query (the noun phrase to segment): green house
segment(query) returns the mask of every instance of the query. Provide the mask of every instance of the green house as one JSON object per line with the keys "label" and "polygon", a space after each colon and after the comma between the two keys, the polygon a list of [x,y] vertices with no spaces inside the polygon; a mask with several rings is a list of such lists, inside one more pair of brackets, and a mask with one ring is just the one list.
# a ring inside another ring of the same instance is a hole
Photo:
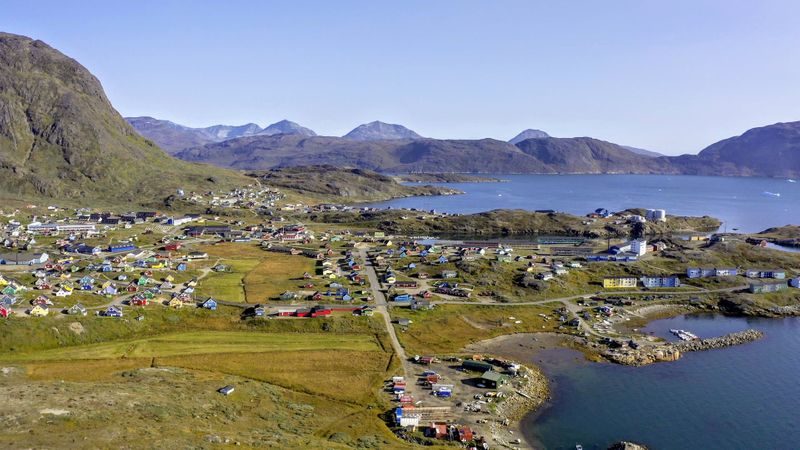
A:
{"label": "green house", "polygon": [[505,384],[508,380],[508,376],[494,371],[487,371],[479,378],[480,382],[488,388],[495,389]]}

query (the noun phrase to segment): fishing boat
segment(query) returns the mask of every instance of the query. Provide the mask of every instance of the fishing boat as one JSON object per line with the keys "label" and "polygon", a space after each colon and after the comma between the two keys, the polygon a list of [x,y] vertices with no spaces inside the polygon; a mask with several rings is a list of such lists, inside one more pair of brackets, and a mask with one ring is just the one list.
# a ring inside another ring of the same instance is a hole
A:
{"label": "fishing boat", "polygon": [[763,194],[767,196],[778,197],[782,196],[781,195],[780,193],[775,193],[767,191],[764,191]]}

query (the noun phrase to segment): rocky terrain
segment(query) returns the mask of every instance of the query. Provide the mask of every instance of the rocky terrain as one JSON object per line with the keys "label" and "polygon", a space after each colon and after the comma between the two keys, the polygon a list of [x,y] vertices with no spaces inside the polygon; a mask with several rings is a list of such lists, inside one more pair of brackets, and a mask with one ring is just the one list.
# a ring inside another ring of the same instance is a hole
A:
{"label": "rocky terrain", "polygon": [[345,139],[360,141],[395,140],[408,139],[420,139],[423,137],[411,130],[401,125],[395,124],[390,124],[378,121],[374,121],[369,123],[360,125],[342,137]]}
{"label": "rocky terrain", "polygon": [[763,332],[751,329],[714,338],[696,340],[643,346],[637,349],[610,349],[603,352],[602,356],[615,363],[634,366],[642,366],[658,362],[675,361],[680,359],[682,353],[696,351],[718,349],[736,345],[740,345],[760,339],[764,336]]}
{"label": "rocky terrain", "polygon": [[501,180],[496,178],[459,173],[413,173],[394,176],[398,181],[403,182],[430,183],[463,183],[500,182]]}
{"label": "rocky terrain", "polygon": [[753,242],[764,240],[778,245],[790,247],[800,247],[800,226],[794,225],[787,225],[782,227],[775,227],[767,229],[759,233],[751,235],[749,239]]}
{"label": "rocky terrain", "polygon": [[535,129],[526,129],[508,141],[508,142],[512,144],[516,144],[525,140],[530,139],[548,138],[551,136],[543,131]]}
{"label": "rocky terrain", "polygon": [[302,166],[259,172],[254,172],[250,174],[260,180],[263,184],[294,192],[304,197],[312,198],[318,201],[326,201],[334,203],[368,201],[380,201],[399,197],[461,194],[457,190],[435,186],[404,186],[391,177],[367,170],[350,168],[339,168],[331,166]]}

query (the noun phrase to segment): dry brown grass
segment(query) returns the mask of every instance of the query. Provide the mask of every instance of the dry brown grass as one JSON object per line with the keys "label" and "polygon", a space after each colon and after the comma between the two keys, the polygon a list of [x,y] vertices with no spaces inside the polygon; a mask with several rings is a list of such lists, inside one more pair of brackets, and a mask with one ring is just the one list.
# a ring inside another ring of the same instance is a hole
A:
{"label": "dry brown grass", "polygon": [[389,355],[381,352],[373,352],[334,350],[254,353],[242,354],[213,354],[157,358],[156,364],[219,372],[267,382],[297,391],[362,405],[377,402],[376,393],[386,375],[385,370],[389,362]]}
{"label": "dry brown grass", "polygon": [[298,255],[296,256],[272,253],[267,256],[244,277],[244,287],[247,303],[257,303],[276,298],[283,292],[288,290],[297,291],[304,281],[302,277],[304,272],[315,273],[316,260]]}
{"label": "dry brown grass", "polygon": [[130,359],[113,359],[70,361],[38,362],[23,364],[29,378],[33,380],[57,380],[89,382],[107,380],[122,371],[150,367],[152,358],[132,358]]}
{"label": "dry brown grass", "polygon": [[[456,353],[471,343],[501,335],[526,332],[534,332],[553,331],[560,323],[552,318],[546,321],[537,314],[548,314],[552,317],[553,309],[559,307],[560,303],[550,305],[534,306],[509,304],[505,306],[455,305],[437,305],[435,309],[430,311],[415,311],[395,309],[392,315],[410,318],[413,322],[405,332],[398,327],[398,337],[409,354],[437,354]],[[523,321],[519,324],[513,323],[517,320]]]}

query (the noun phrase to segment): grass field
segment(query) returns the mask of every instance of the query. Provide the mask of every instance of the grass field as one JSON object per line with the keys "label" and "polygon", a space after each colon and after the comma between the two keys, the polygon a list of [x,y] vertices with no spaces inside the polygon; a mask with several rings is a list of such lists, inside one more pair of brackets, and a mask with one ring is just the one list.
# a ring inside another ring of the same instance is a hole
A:
{"label": "grass field", "polygon": [[200,250],[208,253],[210,259],[219,259],[221,263],[230,266],[231,272],[212,272],[199,283],[196,294],[202,298],[210,296],[229,301],[249,303],[254,304],[276,299],[281,293],[287,290],[297,291],[303,282],[302,276],[304,272],[315,273],[316,260],[298,255],[288,255],[266,251],[257,246],[245,244],[224,243],[222,244],[198,246]]}
{"label": "grass field", "polygon": [[[0,445],[12,448],[27,446],[50,448],[68,446],[107,448],[125,441],[128,448],[145,448],[155,441],[168,448],[207,448],[219,439],[248,448],[411,448],[394,437],[379,416],[391,406],[379,392],[383,381],[398,368],[379,318],[336,317],[323,320],[241,321],[223,312],[145,309],[145,321],[105,320],[96,317],[32,320],[14,319],[0,323],[9,350],[0,355],[0,388],[9,393],[0,404],[0,417],[14,416],[14,423],[5,423]],[[234,393],[226,398],[215,391],[228,383],[237,387]],[[14,347],[13,340],[28,339],[25,353]],[[70,331],[75,324],[83,326],[80,334]],[[120,341],[121,335],[138,337]],[[184,331],[163,333],[171,328]]]}
{"label": "grass field", "polygon": [[207,331],[170,334],[149,338],[53,349],[29,353],[0,355],[0,361],[104,359],[113,358],[146,358],[170,356],[221,353],[254,353],[329,349],[363,351],[378,351],[380,347],[373,336],[358,334],[317,334],[237,332]]}

